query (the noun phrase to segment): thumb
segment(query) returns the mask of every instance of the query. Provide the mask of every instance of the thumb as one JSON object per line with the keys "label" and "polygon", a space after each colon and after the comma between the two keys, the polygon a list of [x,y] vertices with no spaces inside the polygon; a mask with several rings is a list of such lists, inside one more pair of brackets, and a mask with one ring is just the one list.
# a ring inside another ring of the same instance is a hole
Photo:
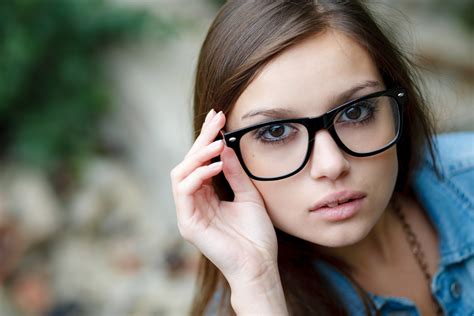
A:
{"label": "thumb", "polygon": [[220,156],[223,163],[223,172],[225,177],[233,191],[235,195],[235,201],[253,200],[251,201],[261,200],[260,196],[257,190],[243,169],[233,149],[226,146]]}

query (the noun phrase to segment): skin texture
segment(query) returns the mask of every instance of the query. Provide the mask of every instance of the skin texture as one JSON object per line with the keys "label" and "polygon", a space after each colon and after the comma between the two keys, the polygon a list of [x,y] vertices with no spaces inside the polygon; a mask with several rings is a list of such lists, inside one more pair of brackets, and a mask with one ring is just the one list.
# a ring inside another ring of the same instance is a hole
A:
{"label": "skin texture", "polygon": [[[340,150],[327,131],[321,130],[316,133],[314,146],[310,160],[303,170],[291,177],[282,180],[265,182],[252,180],[262,197],[268,213],[274,225],[285,232],[325,247],[344,247],[353,245],[358,248],[365,244],[377,247],[383,237],[385,222],[384,215],[396,182],[398,167],[395,147],[375,156],[361,158],[353,157]],[[335,31],[328,31],[309,39],[287,50],[270,62],[252,82],[239,98],[227,118],[226,129],[231,131],[243,127],[269,120],[266,115],[257,115],[241,119],[244,115],[255,110],[282,109],[282,114],[273,118],[320,116],[334,107],[352,99],[385,89],[378,70],[367,52],[355,42],[346,36]],[[312,206],[329,194],[344,190],[361,191],[366,194],[361,211],[351,218],[342,221],[332,222],[324,219],[316,213],[309,211]],[[341,94],[358,86],[365,86],[354,93],[341,98]],[[343,252],[352,252],[350,247]]]}

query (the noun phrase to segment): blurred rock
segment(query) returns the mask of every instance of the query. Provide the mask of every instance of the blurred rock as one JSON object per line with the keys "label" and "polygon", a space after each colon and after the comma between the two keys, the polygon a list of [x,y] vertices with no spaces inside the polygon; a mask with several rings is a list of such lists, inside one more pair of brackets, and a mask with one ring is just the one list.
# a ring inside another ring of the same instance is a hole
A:
{"label": "blurred rock", "polygon": [[71,198],[69,223],[74,231],[84,234],[97,234],[106,236],[115,235],[123,235],[132,231],[136,230],[139,219],[143,216],[144,204],[143,190],[127,167],[115,161],[97,159],[90,162],[83,172],[78,190],[74,194]]}
{"label": "blurred rock", "polygon": [[51,290],[48,278],[44,275],[35,271],[30,271],[21,275],[14,281],[12,292],[13,300],[18,308],[24,316],[36,316],[45,315],[52,307],[52,301]]}
{"label": "blurred rock", "polygon": [[13,274],[24,252],[25,248],[22,236],[19,234],[17,226],[13,221],[8,221],[4,218],[0,223],[0,286],[4,285],[6,280]]}
{"label": "blurred rock", "polygon": [[60,206],[56,196],[44,172],[24,166],[12,166],[4,167],[0,174],[0,184],[1,208],[7,216],[14,218],[23,237],[27,245],[35,244],[44,241],[53,235],[59,229],[61,217]]}
{"label": "blurred rock", "polygon": [[5,316],[18,316],[20,315],[18,311],[16,309],[11,302],[10,296],[8,292],[1,286],[0,287],[0,315]]}

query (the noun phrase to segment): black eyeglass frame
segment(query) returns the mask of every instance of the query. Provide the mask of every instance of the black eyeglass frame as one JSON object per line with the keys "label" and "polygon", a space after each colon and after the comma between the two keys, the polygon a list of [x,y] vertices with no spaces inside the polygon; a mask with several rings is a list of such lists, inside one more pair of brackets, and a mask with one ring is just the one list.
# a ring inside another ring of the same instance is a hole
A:
{"label": "black eyeglass frame", "polygon": [[[244,170],[250,178],[261,181],[273,181],[283,179],[291,176],[302,170],[306,165],[309,160],[311,153],[311,149],[314,145],[314,136],[316,132],[322,129],[326,129],[330,134],[338,146],[347,153],[356,157],[365,157],[375,155],[386,150],[398,142],[400,138],[403,124],[403,107],[407,100],[406,89],[398,87],[377,92],[347,102],[333,109],[318,117],[311,117],[276,120],[257,124],[239,129],[234,131],[221,133],[226,145],[234,150]],[[245,164],[240,149],[240,141],[243,135],[250,131],[267,125],[282,123],[298,123],[304,125],[308,131],[308,135],[314,135],[308,137],[308,146],[306,155],[300,167],[288,174],[276,177],[268,178],[258,177],[252,174]],[[342,111],[356,103],[379,96],[389,96],[395,99],[398,107],[399,117],[399,123],[396,137],[389,143],[378,150],[366,153],[358,153],[351,150],[343,144],[336,132],[333,124],[336,116]]]}

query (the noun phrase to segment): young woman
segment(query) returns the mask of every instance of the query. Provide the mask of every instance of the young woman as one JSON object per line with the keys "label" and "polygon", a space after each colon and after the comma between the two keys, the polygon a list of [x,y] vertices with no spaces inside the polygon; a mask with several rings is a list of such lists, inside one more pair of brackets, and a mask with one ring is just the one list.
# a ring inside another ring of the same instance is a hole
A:
{"label": "young woman", "polygon": [[202,47],[197,70],[194,107],[196,140],[184,159],[171,173],[179,229],[183,237],[197,247],[203,255],[198,281],[199,287],[191,314],[286,315],[355,315],[399,313],[403,315],[465,315],[474,313],[474,194],[473,189],[474,159],[472,134],[448,135],[435,139],[425,103],[414,81],[413,68],[401,51],[381,30],[365,7],[357,1],[261,0],[227,1],[217,16]]}

